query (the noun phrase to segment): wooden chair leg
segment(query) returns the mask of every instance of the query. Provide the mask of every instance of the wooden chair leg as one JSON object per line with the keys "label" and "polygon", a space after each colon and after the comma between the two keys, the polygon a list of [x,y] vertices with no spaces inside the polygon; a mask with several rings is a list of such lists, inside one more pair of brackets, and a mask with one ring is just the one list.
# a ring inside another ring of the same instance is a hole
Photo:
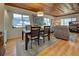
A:
{"label": "wooden chair leg", "polygon": [[50,39],[50,35],[48,35],[48,42]]}
{"label": "wooden chair leg", "polygon": [[40,45],[39,42],[39,37],[38,40],[38,45]]}
{"label": "wooden chair leg", "polygon": [[31,41],[31,50],[32,48],[32,39]]}
{"label": "wooden chair leg", "polygon": [[43,35],[43,43],[45,43],[45,37]]}

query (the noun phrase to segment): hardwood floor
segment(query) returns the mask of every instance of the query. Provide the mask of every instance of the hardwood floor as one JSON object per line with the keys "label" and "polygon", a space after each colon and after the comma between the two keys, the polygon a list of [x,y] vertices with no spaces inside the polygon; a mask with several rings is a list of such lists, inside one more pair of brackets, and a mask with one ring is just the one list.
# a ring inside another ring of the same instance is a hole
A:
{"label": "hardwood floor", "polygon": [[[79,34],[78,33],[76,40],[77,41],[71,42],[72,41],[67,41],[59,39],[56,41],[57,42],[44,49],[36,55],[39,56],[79,56],[79,36],[78,38]],[[16,54],[16,40],[18,39],[11,39],[13,40],[9,40],[7,43],[5,56],[15,56]]]}
{"label": "hardwood floor", "polygon": [[5,56],[12,56],[16,55],[16,40],[14,39],[10,40],[7,42],[6,48],[6,51]]}
{"label": "hardwood floor", "polygon": [[76,41],[74,42],[62,40],[58,40],[55,44],[53,44],[45,49],[36,55],[39,56],[79,56],[79,36],[78,38],[79,34],[78,33]]}
{"label": "hardwood floor", "polygon": [[16,56],[16,42],[18,38],[14,39],[9,39],[6,45],[6,51],[5,56]]}

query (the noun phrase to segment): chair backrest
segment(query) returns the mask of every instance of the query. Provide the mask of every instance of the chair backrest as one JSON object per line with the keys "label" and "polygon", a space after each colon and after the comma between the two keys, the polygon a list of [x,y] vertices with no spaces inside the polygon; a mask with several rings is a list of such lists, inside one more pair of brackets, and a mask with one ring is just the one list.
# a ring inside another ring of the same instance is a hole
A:
{"label": "chair backrest", "polygon": [[44,34],[49,34],[50,32],[50,26],[44,26]]}
{"label": "chair backrest", "polygon": [[31,37],[34,37],[39,36],[40,32],[40,27],[31,27]]}

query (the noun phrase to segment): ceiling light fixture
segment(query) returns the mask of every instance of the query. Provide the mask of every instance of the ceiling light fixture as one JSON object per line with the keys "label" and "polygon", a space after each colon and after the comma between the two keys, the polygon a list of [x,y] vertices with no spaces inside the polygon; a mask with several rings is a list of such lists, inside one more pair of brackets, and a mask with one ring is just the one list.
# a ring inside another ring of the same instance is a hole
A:
{"label": "ceiling light fixture", "polygon": [[37,11],[37,16],[43,16],[45,14],[41,11],[39,11],[38,13]]}

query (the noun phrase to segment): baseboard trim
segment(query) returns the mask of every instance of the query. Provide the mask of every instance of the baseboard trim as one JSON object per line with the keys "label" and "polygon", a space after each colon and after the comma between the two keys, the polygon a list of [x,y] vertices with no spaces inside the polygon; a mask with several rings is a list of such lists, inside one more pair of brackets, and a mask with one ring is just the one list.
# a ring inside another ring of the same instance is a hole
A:
{"label": "baseboard trim", "polygon": [[16,38],[11,38],[7,40],[14,39],[18,39],[23,37],[14,37]]}

